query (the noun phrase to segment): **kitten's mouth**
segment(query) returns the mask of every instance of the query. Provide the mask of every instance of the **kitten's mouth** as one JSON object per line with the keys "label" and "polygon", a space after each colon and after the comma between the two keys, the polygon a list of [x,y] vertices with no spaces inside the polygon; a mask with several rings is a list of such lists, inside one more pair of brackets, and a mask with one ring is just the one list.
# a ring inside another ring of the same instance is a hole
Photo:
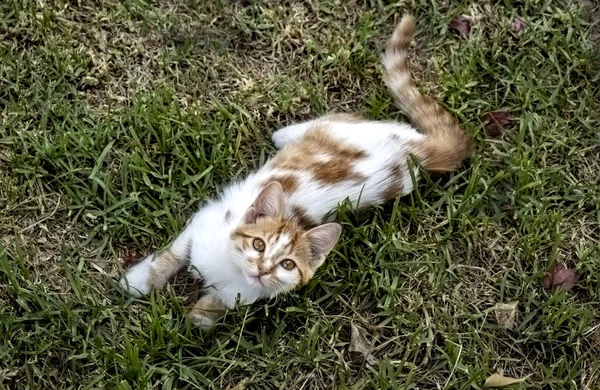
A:
{"label": "kitten's mouth", "polygon": [[245,274],[245,277],[248,282],[251,286],[258,287],[258,286],[265,287],[267,287],[265,285],[259,276],[252,276],[248,274]]}

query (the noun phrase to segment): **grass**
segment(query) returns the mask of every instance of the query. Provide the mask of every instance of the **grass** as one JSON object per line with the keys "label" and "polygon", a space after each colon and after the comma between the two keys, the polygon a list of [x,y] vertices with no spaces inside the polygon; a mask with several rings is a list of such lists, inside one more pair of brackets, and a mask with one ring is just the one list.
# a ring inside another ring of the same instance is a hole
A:
{"label": "grass", "polygon": [[[248,388],[333,389],[477,389],[495,371],[516,377],[533,374],[521,388],[558,389],[600,389],[600,142],[598,29],[587,22],[599,18],[593,4],[540,1],[374,1],[270,2],[101,0],[90,2],[8,0],[0,6],[0,388],[43,389],[227,388],[247,379]],[[183,318],[194,294],[184,277],[143,301],[123,295],[115,284],[127,254],[147,252],[169,243],[201,201],[216,195],[224,184],[247,174],[274,153],[268,135],[279,127],[331,111],[357,111],[375,119],[402,119],[381,82],[378,53],[403,11],[411,10],[420,21],[414,65],[421,90],[443,101],[477,140],[477,151],[460,172],[443,178],[425,178],[415,193],[371,213],[343,215],[344,236],[327,263],[307,287],[293,294],[230,311],[219,328],[203,334]],[[578,283],[570,292],[546,291],[539,285],[547,269],[558,260],[577,270]],[[376,363],[370,364],[348,352],[351,323],[367,331]],[[515,120],[499,139],[486,136],[480,116],[499,109],[507,110]],[[506,331],[495,322],[494,304],[518,301],[516,329]],[[471,36],[464,40],[447,30],[450,19],[463,13],[474,23]],[[515,34],[510,25],[517,15],[527,23],[524,31]]]}

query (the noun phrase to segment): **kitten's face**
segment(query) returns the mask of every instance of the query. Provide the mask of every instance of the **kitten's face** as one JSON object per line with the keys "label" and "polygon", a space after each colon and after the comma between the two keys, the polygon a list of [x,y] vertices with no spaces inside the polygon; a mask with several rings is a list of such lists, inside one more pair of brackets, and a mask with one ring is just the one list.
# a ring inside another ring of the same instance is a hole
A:
{"label": "kitten's face", "polygon": [[242,224],[232,233],[233,253],[232,259],[239,268],[250,286],[261,290],[272,296],[291,290],[307,282],[322,263],[337,241],[341,232],[340,224],[332,223],[321,225],[309,230],[302,229],[294,222],[283,219],[283,193],[281,185],[277,182],[272,182],[264,187],[253,204],[248,210]]}
{"label": "kitten's face", "polygon": [[237,251],[236,261],[249,285],[258,288],[268,290],[271,295],[290,290],[303,284],[311,278],[314,272],[311,266],[310,244],[305,236],[305,232],[294,224],[278,218],[261,217],[254,224],[245,224],[241,226],[234,232],[232,237]]}

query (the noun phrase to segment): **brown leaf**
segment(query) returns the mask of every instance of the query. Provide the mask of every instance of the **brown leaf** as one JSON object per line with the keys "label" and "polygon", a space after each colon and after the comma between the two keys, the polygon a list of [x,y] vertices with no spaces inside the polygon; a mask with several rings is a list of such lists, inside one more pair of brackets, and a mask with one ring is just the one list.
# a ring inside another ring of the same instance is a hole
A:
{"label": "brown leaf", "polygon": [[508,115],[505,111],[493,111],[486,114],[482,117],[487,135],[494,138],[499,137],[503,133],[505,128],[510,124],[511,120]]}
{"label": "brown leaf", "polygon": [[351,335],[349,348],[349,352],[354,355],[359,357],[360,359],[365,360],[371,365],[377,364],[377,361],[371,353],[372,347],[372,343],[368,341],[367,336],[367,331],[363,328],[359,327],[354,324],[351,324]]}
{"label": "brown leaf", "polygon": [[514,329],[516,322],[516,310],[518,303],[513,301],[512,303],[500,304],[495,304],[494,311],[498,325],[503,328],[508,329]]}
{"label": "brown leaf", "polygon": [[449,28],[457,32],[464,38],[468,38],[470,34],[471,29],[471,25],[470,21],[463,16],[459,15],[452,19],[449,25]]}
{"label": "brown leaf", "polygon": [[126,270],[127,269],[135,265],[141,261],[142,257],[139,252],[133,249],[124,249],[121,256],[123,260],[123,266]]}
{"label": "brown leaf", "polygon": [[574,286],[577,281],[577,277],[576,273],[565,265],[561,263],[557,263],[548,271],[542,282],[543,287],[547,289],[558,289],[564,291],[568,291]]}
{"label": "brown leaf", "polygon": [[526,26],[522,19],[518,17],[515,17],[512,22],[512,30],[518,33],[524,30]]}
{"label": "brown leaf", "polygon": [[510,386],[511,385],[525,382],[531,375],[531,374],[525,377],[521,378],[514,378],[506,377],[500,374],[494,374],[487,378],[482,388],[494,388]]}

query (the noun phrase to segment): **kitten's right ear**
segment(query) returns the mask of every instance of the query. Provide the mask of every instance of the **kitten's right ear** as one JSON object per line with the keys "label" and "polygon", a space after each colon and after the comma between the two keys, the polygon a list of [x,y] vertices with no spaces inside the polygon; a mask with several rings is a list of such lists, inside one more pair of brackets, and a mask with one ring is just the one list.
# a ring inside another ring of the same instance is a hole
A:
{"label": "kitten's right ear", "polygon": [[337,242],[341,234],[342,229],[340,224],[336,223],[326,223],[328,224],[321,225],[314,228],[305,233],[305,236],[309,241],[312,254],[310,261],[310,268],[314,271],[323,264],[327,255],[333,248]]}
{"label": "kitten's right ear", "polygon": [[263,188],[252,205],[247,211],[244,218],[244,223],[249,224],[255,223],[260,216],[281,217],[283,212],[283,190],[280,183],[276,181],[272,181],[265,186]]}

